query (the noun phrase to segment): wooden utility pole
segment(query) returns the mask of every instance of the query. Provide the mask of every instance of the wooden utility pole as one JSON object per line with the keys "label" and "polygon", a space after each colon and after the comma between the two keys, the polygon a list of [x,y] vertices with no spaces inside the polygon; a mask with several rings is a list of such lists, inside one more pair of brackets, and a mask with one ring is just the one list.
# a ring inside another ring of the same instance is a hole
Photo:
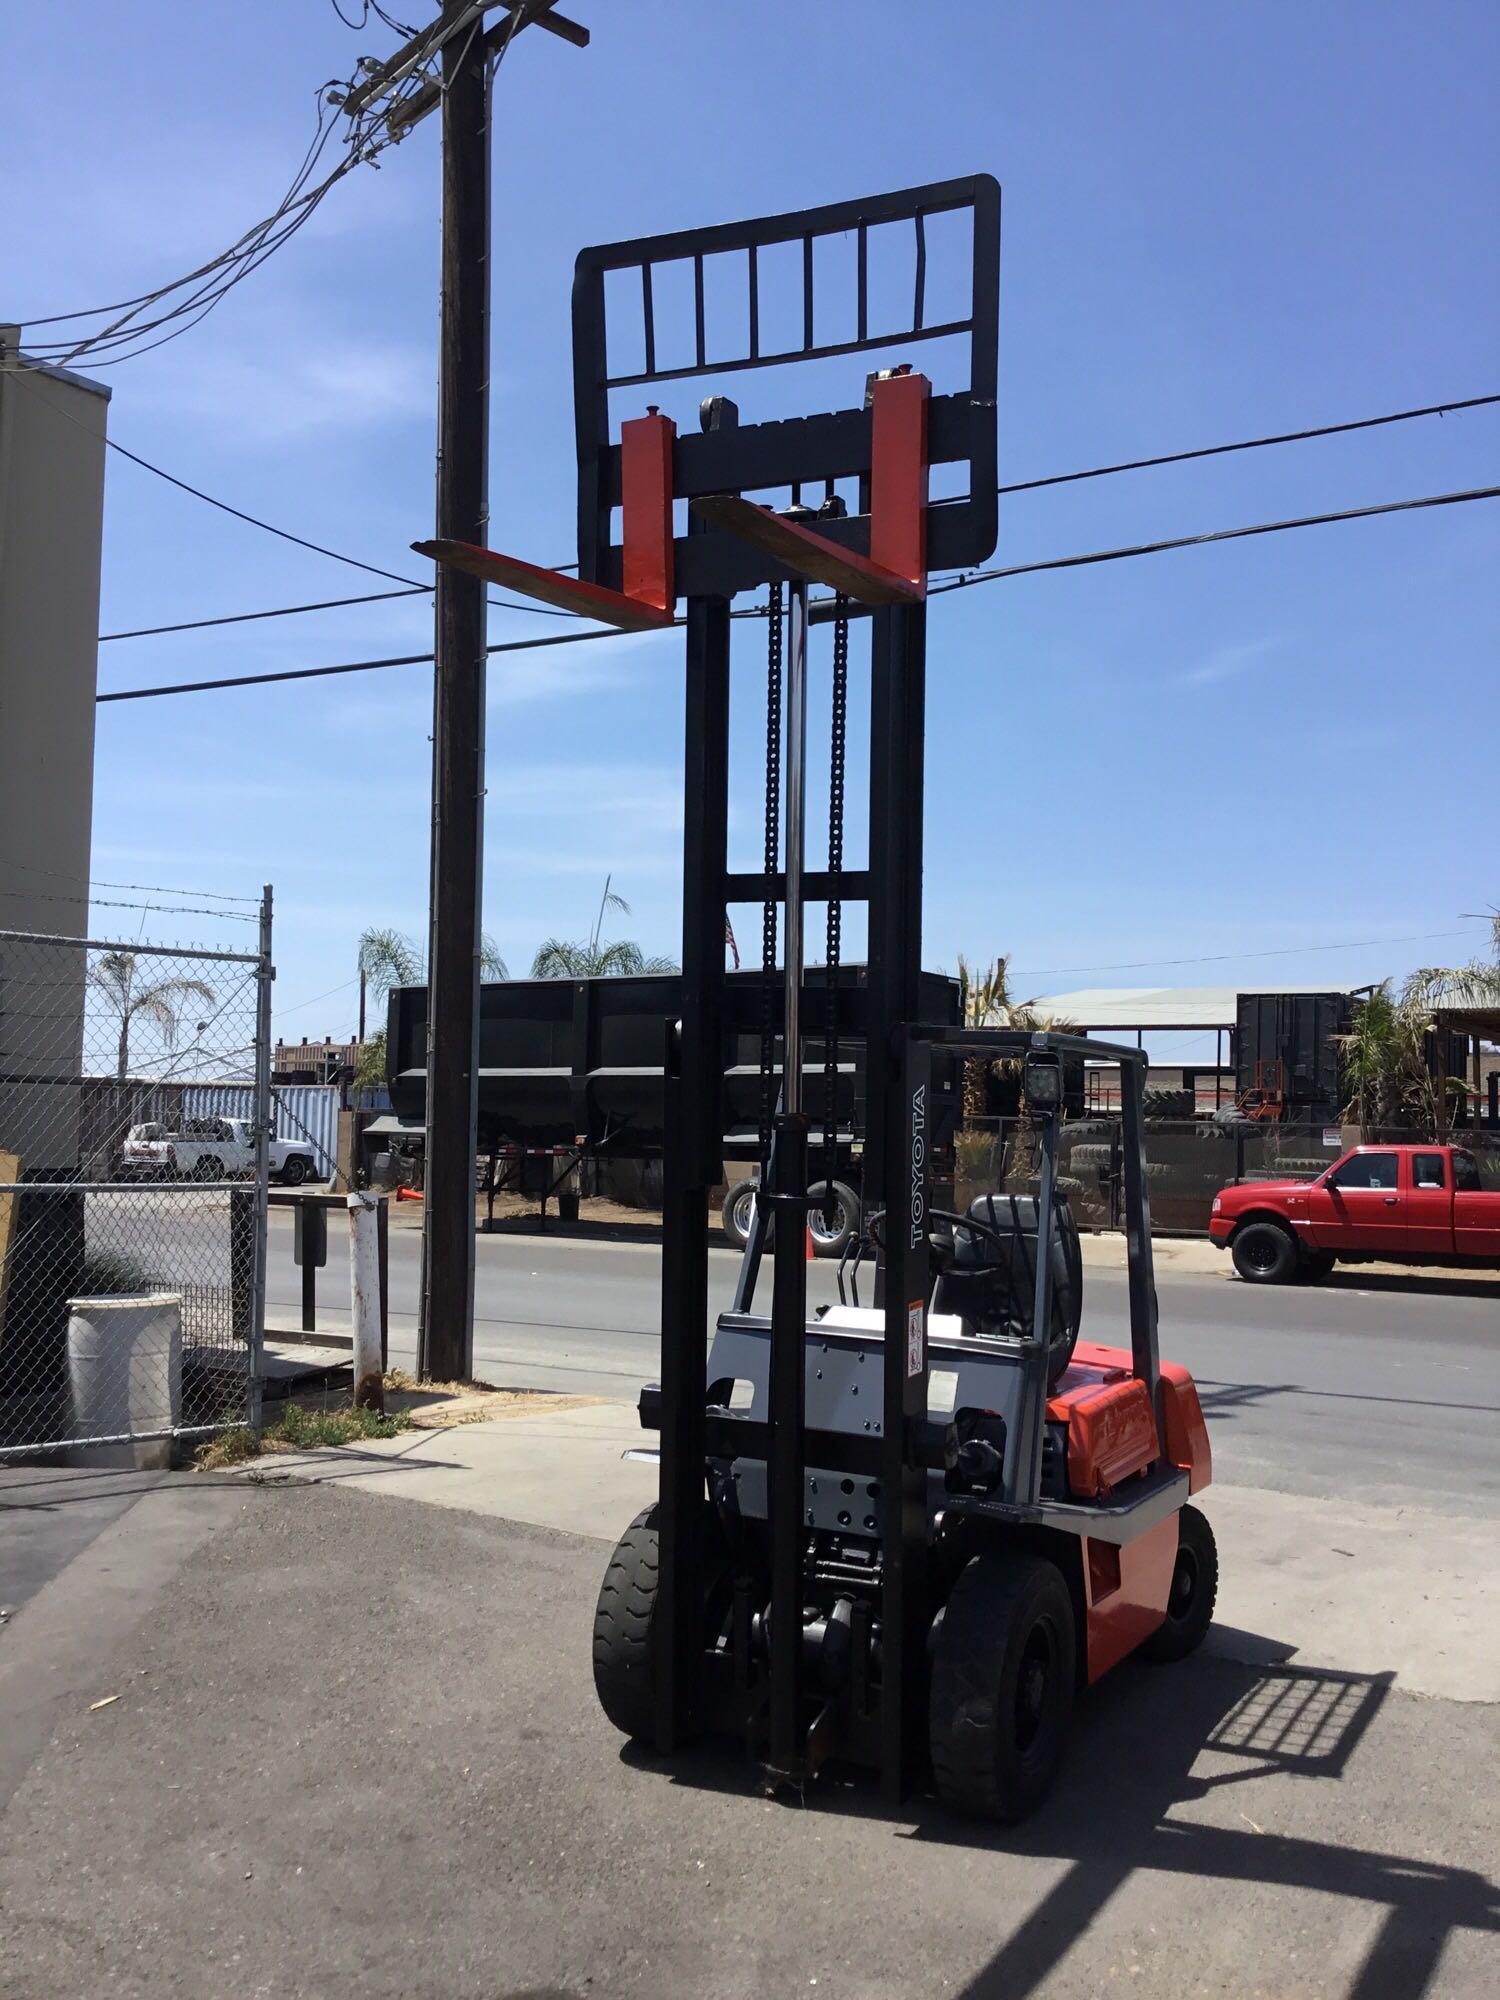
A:
{"label": "wooden utility pole", "polygon": [[[485,741],[486,607],[484,583],[444,564],[436,583],[424,1223],[418,1365],[422,1375],[463,1380],[472,1374],[475,1163]],[[509,0],[488,29],[484,18],[501,0],[447,0],[437,18],[385,62],[372,66],[341,101],[347,115],[358,118],[387,94],[392,100],[385,119],[392,138],[401,136],[442,105],[441,315],[436,498],[436,536],[485,546],[488,519],[491,67],[521,30],[533,24],[578,47],[588,46],[588,31],[554,11],[550,0]]]}
{"label": "wooden utility pole", "polygon": [[[438,569],[435,605],[435,654],[423,1287],[418,1373],[447,1380],[472,1376],[480,918],[482,891],[486,610],[484,583],[445,565]],[[436,534],[482,547],[487,545],[490,264],[490,54],[480,22],[467,33],[455,33],[442,43],[442,211],[440,349],[436,503]]]}

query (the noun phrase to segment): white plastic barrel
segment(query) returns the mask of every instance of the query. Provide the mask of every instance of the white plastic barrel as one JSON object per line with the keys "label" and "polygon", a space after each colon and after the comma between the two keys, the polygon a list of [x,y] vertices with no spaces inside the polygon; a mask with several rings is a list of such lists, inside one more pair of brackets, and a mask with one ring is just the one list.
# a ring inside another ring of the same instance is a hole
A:
{"label": "white plastic barrel", "polygon": [[[157,1469],[170,1465],[173,1439],[166,1434],[181,1422],[182,1304],[180,1295],[161,1293],[73,1299],[69,1301],[68,1352],[74,1438],[81,1449],[77,1463]],[[112,1442],[89,1445],[90,1438]]]}

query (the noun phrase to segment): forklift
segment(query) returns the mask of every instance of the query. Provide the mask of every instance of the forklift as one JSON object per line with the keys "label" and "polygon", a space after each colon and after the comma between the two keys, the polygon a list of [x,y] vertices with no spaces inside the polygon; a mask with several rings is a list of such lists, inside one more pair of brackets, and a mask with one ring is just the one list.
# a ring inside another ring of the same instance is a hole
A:
{"label": "forklift", "polygon": [[[1212,1617],[1218,1564],[1209,1522],[1188,1500],[1210,1481],[1209,1441],[1191,1377],[1159,1358],[1143,1136],[1143,1053],[1082,1038],[922,1020],[920,969],[927,575],[984,563],[996,545],[999,185],[984,174],[795,213],[584,250],[572,295],[580,550],[576,578],[452,541],[416,545],[442,563],[630,630],[666,628],[686,601],[684,908],[680,1017],[664,1024],[666,1077],[661,1382],[641,1392],[641,1423],[658,1437],[659,1499],[622,1534],[603,1579],[592,1638],[596,1692],[612,1724],[667,1757],[702,1733],[737,1739],[769,1787],[805,1787],[826,1763],[871,1768],[892,1804],[926,1783],[955,1811],[1011,1822],[1037,1806],[1056,1774],[1076,1693],[1133,1651],[1177,1659],[1200,1642]],[[1130,1349],[1084,1342],[1078,1233],[1056,1182],[1064,1064],[1084,1055],[1121,1063]],[[709,1327],[708,1199],[722,1175],[726,922],[734,903],[761,905],[760,1189],[731,1308]],[[1040,1155],[1034,1193],[984,1193],[963,1213],[933,1204],[938,1072],[969,1054],[1020,1062]],[[748,423],[724,394],[707,395],[684,433],[655,401],[611,432],[611,399],[702,377],[847,359],[931,341],[967,347],[967,381],[941,394],[905,360],[870,372],[847,407]],[[806,1272],[812,1106],[834,1121],[839,1038],[865,1044],[865,1216],[840,1270],[840,1302],[809,1317]],[[728,849],[731,617],[737,594],[766,591],[764,844],[758,871],[731,870]],[[810,626],[832,625],[826,867],[807,865],[808,663]],[[868,624],[868,861],[846,866],[844,840],[851,624]],[[929,228],[949,255],[960,231],[967,311],[929,310]],[[866,907],[868,973],[858,1000],[839,979],[843,908]],[[746,310],[729,343],[708,336],[707,259],[719,288],[738,272]],[[894,310],[871,265],[904,242],[911,307]],[[666,266],[692,275],[692,322],[665,327]],[[826,909],[824,966],[804,966],[807,904]],[[830,256],[849,256],[853,282],[831,302],[814,283]],[[822,1033],[823,1076],[802,1059],[808,1034]],[[762,1262],[770,1252],[769,1310],[756,1307]],[[951,498],[929,496],[931,467],[944,467]]]}

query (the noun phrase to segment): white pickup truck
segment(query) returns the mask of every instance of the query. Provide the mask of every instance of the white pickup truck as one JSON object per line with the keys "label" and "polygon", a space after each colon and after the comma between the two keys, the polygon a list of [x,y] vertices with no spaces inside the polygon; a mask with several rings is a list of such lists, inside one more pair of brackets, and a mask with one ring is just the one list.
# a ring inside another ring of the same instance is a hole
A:
{"label": "white pickup truck", "polygon": [[[123,1179],[188,1180],[210,1183],[250,1177],[255,1167],[254,1125],[248,1119],[212,1118],[188,1122],[181,1132],[171,1132],[161,1122],[133,1125],[122,1145],[119,1165]],[[310,1141],[271,1138],[268,1148],[270,1177],[292,1187],[319,1177],[318,1159]]]}

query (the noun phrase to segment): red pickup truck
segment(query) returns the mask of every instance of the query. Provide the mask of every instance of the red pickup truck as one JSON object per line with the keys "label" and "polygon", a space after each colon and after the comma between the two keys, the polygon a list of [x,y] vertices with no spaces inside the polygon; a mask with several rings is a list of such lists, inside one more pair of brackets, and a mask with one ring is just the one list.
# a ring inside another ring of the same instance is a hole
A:
{"label": "red pickup truck", "polygon": [[1273,1284],[1326,1277],[1337,1262],[1370,1260],[1467,1267],[1500,1265],[1500,1188],[1485,1189],[1476,1155],[1462,1148],[1433,1144],[1357,1146],[1313,1181],[1276,1181],[1228,1186],[1214,1199],[1209,1232],[1216,1244],[1229,1247],[1237,1273],[1248,1282]]}

